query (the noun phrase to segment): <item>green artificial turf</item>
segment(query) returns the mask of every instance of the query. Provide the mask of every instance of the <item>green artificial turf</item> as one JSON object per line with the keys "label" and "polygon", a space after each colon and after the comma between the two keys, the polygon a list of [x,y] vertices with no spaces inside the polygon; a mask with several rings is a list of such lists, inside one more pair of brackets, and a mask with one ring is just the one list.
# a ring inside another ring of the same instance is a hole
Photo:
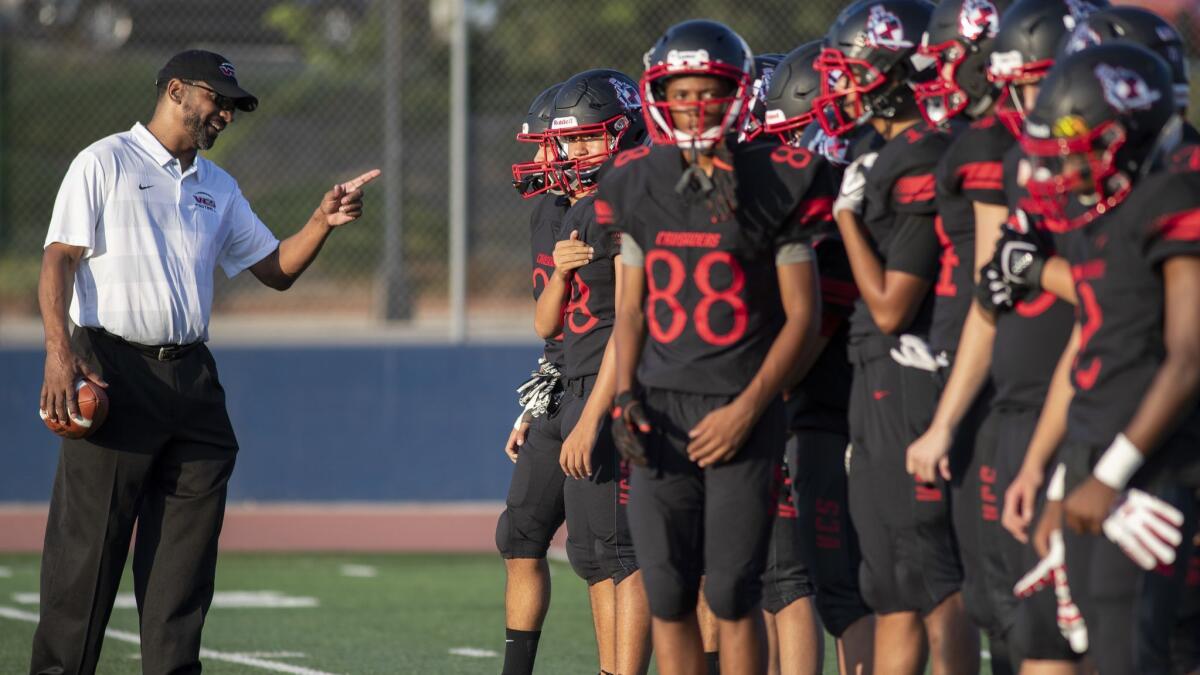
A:
{"label": "green artificial turf", "polygon": [[[455,648],[503,652],[503,565],[497,556],[485,555],[229,554],[220,557],[217,591],[276,591],[289,598],[315,598],[317,607],[283,608],[212,608],[204,633],[204,647],[224,655],[240,655],[325,673],[356,674],[436,673],[450,675],[499,673],[501,656],[464,656],[450,653]],[[597,668],[585,587],[565,563],[552,562],[553,602],[539,648],[536,673],[595,673]],[[0,614],[15,611],[36,614],[36,605],[18,602],[17,594],[38,591],[38,557],[30,555],[0,555],[0,609]],[[26,673],[34,624],[0,615],[0,673]],[[98,673],[105,675],[139,674],[138,646],[109,637],[106,641]],[[202,656],[205,672],[214,675],[261,675],[277,671]],[[116,608],[109,627],[136,635],[136,610]],[[370,566],[374,577],[346,576],[345,565]],[[837,673],[831,658],[827,657],[825,673]],[[121,586],[124,593],[133,587],[128,573]]]}

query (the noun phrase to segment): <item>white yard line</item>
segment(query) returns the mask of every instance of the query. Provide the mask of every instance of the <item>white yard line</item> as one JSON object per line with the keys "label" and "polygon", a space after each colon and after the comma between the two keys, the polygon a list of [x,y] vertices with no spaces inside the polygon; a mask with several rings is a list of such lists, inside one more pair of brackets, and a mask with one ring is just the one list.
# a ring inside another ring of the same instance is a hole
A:
{"label": "white yard line", "polygon": [[0,566],[0,578],[12,578],[12,571],[9,567]]}
{"label": "white yard line", "polygon": [[375,578],[378,574],[378,570],[374,566],[357,564],[345,564],[340,567],[340,574],[345,577],[364,578]]}
{"label": "white yard line", "polygon": [[[335,674],[308,668],[266,660],[255,656],[237,653],[222,652],[210,649],[202,648],[200,652],[200,657],[217,661],[229,662],[276,672],[289,673],[293,675],[335,675]],[[10,607],[0,606],[0,618],[5,618],[37,624],[38,620],[38,614],[15,609]],[[111,628],[107,628],[105,637],[132,644],[140,645],[140,640],[137,634]]]}
{"label": "white yard line", "polygon": [[448,654],[476,658],[492,658],[500,656],[498,652],[491,650],[469,647],[456,647],[448,650]]}
{"label": "white yard line", "polygon": [[[311,608],[320,606],[317,598],[304,596],[289,596],[278,591],[263,590],[261,591],[217,591],[213,597],[211,607],[225,609],[231,608],[246,609]],[[120,593],[115,596],[114,609],[136,609],[136,601],[133,593]],[[23,605],[37,605],[41,599],[38,592],[24,592],[11,595],[15,603]]]}

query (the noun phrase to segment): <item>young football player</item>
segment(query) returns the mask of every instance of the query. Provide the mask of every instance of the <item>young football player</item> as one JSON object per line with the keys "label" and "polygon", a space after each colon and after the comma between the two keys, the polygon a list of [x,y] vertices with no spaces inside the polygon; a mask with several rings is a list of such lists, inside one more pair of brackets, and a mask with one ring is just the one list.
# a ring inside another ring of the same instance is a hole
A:
{"label": "young football player", "polygon": [[653,617],[654,652],[661,673],[703,672],[703,650],[695,611],[702,573],[706,600],[718,622],[721,671],[762,672],[766,666],[761,609],[762,579],[771,524],[771,487],[775,464],[783,453],[786,425],[780,392],[806,340],[817,330],[816,277],[804,233],[827,219],[832,187],[827,168],[808,152],[771,142],[735,143],[749,102],[753,62],[744,40],[726,26],[712,21],[689,21],[671,27],[648,53],[641,88],[647,124],[656,146],[619,155],[596,200],[597,217],[622,233],[623,278],[614,334],[618,359],[614,435],[624,455],[634,460],[629,517]]}
{"label": "young football player", "polygon": [[555,271],[538,302],[535,326],[542,338],[563,333],[565,395],[561,403],[561,469],[568,479],[564,487],[568,558],[578,575],[588,583],[602,673],[644,673],[649,663],[649,613],[618,487],[621,479],[618,454],[612,440],[608,413],[613,400],[615,360],[611,336],[621,264],[618,239],[597,224],[593,200],[601,167],[620,150],[643,146],[647,140],[636,83],[622,73],[608,69],[592,69],[569,78],[557,92],[544,139],[545,154],[550,157],[556,181],[572,204],[563,222],[554,253]]}

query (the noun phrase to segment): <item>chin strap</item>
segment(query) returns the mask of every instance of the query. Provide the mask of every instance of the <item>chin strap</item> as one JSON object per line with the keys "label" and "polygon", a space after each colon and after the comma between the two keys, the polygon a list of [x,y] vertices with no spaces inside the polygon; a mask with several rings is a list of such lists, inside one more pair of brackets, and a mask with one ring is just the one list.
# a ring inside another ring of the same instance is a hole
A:
{"label": "chin strap", "polygon": [[685,196],[694,195],[702,198],[707,196],[714,189],[713,180],[699,167],[699,151],[696,145],[696,141],[694,138],[690,147],[691,153],[691,161],[676,184],[675,191],[679,194]]}

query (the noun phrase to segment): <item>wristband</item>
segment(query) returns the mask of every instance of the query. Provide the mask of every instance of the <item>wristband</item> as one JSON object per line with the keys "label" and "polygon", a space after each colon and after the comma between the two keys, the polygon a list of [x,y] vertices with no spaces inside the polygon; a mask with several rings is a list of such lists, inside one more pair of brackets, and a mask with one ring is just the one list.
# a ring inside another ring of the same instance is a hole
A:
{"label": "wristband", "polygon": [[1141,451],[1121,432],[1114,440],[1098,461],[1092,472],[1093,476],[1102,483],[1117,491],[1123,490],[1129,480],[1144,462],[1145,458]]}
{"label": "wristband", "polygon": [[1051,477],[1046,490],[1046,499],[1049,501],[1063,501],[1065,490],[1065,464],[1060,463],[1056,467]]}

